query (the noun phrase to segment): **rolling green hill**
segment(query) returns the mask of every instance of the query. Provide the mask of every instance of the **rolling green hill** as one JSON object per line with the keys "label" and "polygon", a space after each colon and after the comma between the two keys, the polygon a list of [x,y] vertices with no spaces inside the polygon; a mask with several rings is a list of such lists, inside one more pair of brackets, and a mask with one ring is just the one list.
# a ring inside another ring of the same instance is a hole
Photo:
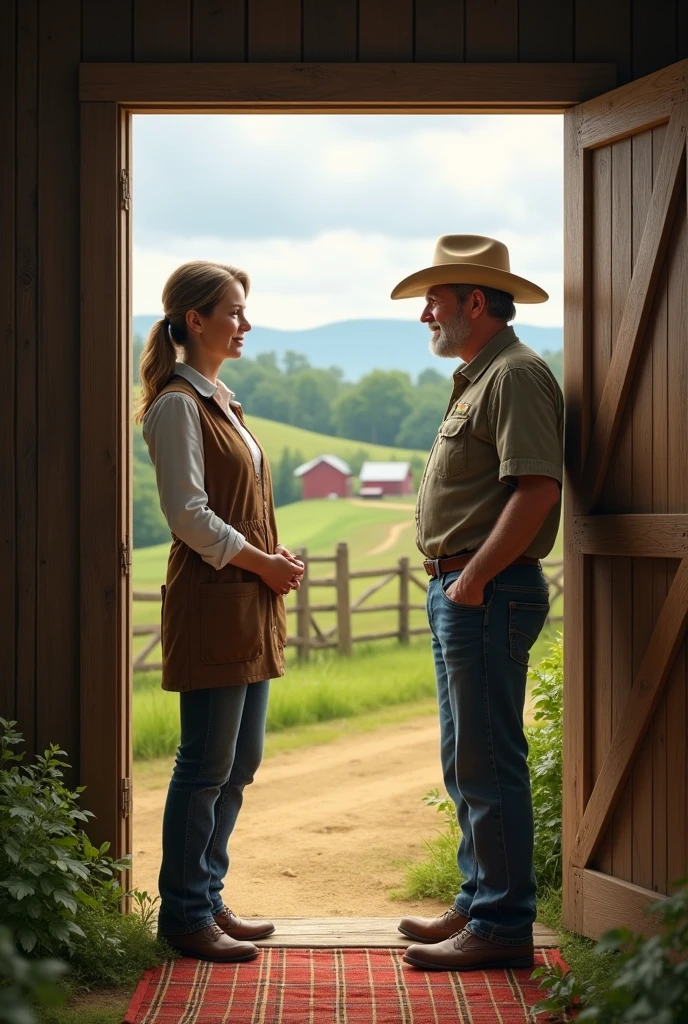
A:
{"label": "rolling green hill", "polygon": [[316,433],[282,423],[247,415],[246,422],[250,429],[258,438],[265,449],[271,462],[278,458],[282,450],[287,447],[301,451],[305,461],[322,454],[334,454],[348,461],[356,461],[357,453],[365,452],[367,458],[374,461],[405,460],[425,460],[427,453],[419,450],[388,447]]}

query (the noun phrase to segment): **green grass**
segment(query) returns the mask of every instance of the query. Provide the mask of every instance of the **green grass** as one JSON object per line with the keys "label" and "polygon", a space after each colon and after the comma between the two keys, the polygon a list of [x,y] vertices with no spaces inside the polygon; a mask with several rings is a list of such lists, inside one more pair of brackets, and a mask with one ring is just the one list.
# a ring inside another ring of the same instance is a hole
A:
{"label": "green grass", "polygon": [[246,422],[250,429],[259,439],[270,461],[274,462],[278,458],[285,447],[300,451],[306,461],[323,454],[334,454],[347,461],[354,460],[361,451],[365,451],[370,461],[409,460],[414,456],[424,458],[428,455],[425,451],[384,446],[317,433],[293,426],[246,414]]}
{"label": "green grass", "polygon": [[[356,648],[350,658],[343,659],[327,652],[318,652],[309,663],[293,665],[287,676],[273,682],[268,713],[267,729],[269,733],[361,715],[383,708],[412,703],[433,698],[435,693],[434,672],[428,643],[416,641],[405,647],[387,642]],[[138,760],[173,755],[178,742],[178,699],[176,694],[164,692],[159,688],[159,673],[142,673],[135,677],[134,706],[134,755]]]}

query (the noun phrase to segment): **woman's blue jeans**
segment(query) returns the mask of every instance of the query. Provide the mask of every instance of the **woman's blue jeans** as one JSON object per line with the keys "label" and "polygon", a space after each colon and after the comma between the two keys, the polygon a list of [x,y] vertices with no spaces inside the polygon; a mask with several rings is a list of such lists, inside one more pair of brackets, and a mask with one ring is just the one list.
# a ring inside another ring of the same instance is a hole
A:
{"label": "woman's blue jeans", "polygon": [[457,857],[463,881],[454,906],[470,920],[469,929],[482,938],[513,946],[530,941],[536,913],[536,887],[533,866],[533,812],[523,720],[529,650],[543,628],[549,610],[547,582],[539,566],[509,566],[485,587],[483,606],[465,606],[451,601],[444,592],[461,572],[451,572],[430,581],[427,602],[438,691],[442,763],[445,786],[455,804],[462,836]]}
{"label": "woman's blue jeans", "polygon": [[159,880],[161,902],[158,927],[161,934],[181,934],[196,931],[213,923],[214,915],[221,911],[223,882],[229,866],[228,844],[242,804],[244,788],[251,783],[262,759],[269,689],[269,680],[250,684],[196,690],[180,693],[181,740],[168,792],[163,821],[163,854]]}

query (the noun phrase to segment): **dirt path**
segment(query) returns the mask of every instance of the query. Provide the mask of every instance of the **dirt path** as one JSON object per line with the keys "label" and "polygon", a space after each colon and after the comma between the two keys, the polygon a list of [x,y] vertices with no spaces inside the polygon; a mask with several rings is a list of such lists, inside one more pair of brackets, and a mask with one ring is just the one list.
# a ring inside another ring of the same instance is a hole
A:
{"label": "dirt path", "polygon": [[[436,719],[427,717],[384,727],[373,733],[345,737],[329,744],[276,754],[265,760],[254,783],[248,790],[237,828],[230,846],[232,863],[225,890],[226,902],[240,914],[286,916],[393,916],[409,911],[432,915],[447,908],[434,900],[400,903],[389,900],[388,891],[403,882],[403,860],[422,858],[424,838],[431,836],[439,821],[436,811],[422,804],[423,794],[441,783]],[[158,775],[135,784],[134,821],[134,882],[137,888],[156,894],[160,853],[159,836],[168,769],[162,767]]]}
{"label": "dirt path", "polygon": [[377,501],[374,499],[353,499],[348,499],[349,504],[361,507],[370,508],[377,508],[383,510],[387,510],[391,509],[408,511],[411,516],[414,514],[414,503],[408,503],[381,501]]}
{"label": "dirt path", "polygon": [[388,534],[384,541],[376,547],[367,552],[368,556],[381,554],[395,546],[401,535],[411,524],[410,522],[401,522],[390,527]]}

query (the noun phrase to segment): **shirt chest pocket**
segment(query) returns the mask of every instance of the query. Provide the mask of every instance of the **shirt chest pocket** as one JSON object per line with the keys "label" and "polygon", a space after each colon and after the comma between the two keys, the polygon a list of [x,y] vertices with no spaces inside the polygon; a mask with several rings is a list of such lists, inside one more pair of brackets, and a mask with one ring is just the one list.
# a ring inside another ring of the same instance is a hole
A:
{"label": "shirt chest pocket", "polygon": [[469,420],[468,416],[454,416],[444,420],[439,429],[437,446],[436,469],[437,475],[444,479],[449,479],[457,476],[465,472],[467,465],[467,439]]}

